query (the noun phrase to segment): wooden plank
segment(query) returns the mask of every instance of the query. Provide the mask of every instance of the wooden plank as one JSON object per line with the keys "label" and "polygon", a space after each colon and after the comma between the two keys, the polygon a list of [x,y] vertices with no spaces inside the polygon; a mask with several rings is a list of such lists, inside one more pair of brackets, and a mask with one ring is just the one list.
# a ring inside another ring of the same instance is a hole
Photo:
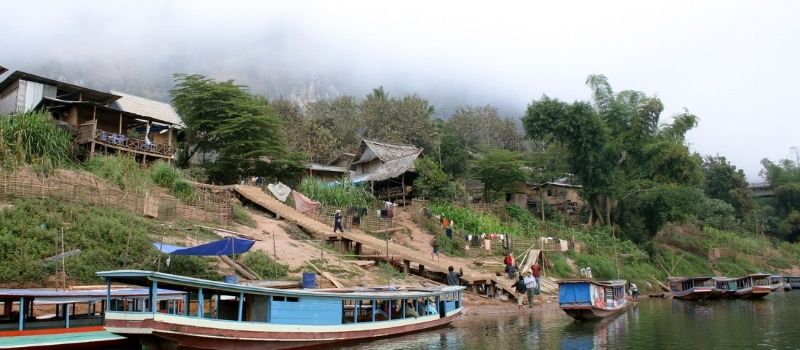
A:
{"label": "wooden plank", "polygon": [[322,276],[330,281],[338,288],[343,288],[345,287],[341,283],[328,273],[319,269],[319,268],[315,266],[312,262],[308,261],[307,264],[309,265],[315,270]]}

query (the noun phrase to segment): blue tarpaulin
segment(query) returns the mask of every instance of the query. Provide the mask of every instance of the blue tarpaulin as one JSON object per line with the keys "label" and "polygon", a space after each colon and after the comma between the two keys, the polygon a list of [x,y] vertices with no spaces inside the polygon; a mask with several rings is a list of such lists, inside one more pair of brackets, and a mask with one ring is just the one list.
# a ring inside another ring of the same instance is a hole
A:
{"label": "blue tarpaulin", "polygon": [[185,249],[186,247],[177,246],[173,245],[156,242],[153,243],[153,244],[157,250],[161,251],[162,253],[169,254],[177,250]]}
{"label": "blue tarpaulin", "polygon": [[[165,245],[161,251],[169,254],[176,255],[205,256],[213,256],[239,254],[249,251],[256,241],[232,237],[228,237],[220,240],[191,247],[186,248],[173,246]],[[158,250],[161,244],[159,243],[154,243],[154,244]],[[168,247],[171,248],[179,248],[170,251],[166,251]]]}
{"label": "blue tarpaulin", "polygon": [[559,284],[559,305],[580,304],[591,304],[591,297],[590,293],[591,283],[587,282],[580,283],[563,283]]}

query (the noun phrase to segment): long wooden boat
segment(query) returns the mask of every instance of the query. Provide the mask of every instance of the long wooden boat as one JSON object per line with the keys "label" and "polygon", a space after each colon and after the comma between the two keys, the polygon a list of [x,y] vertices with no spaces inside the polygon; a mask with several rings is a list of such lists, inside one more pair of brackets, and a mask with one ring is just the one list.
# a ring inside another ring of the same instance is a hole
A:
{"label": "long wooden boat", "polygon": [[[76,290],[60,291],[49,289],[0,289],[0,302],[3,306],[0,311],[0,349],[79,349],[108,348],[126,344],[128,339],[103,330],[103,313],[107,306],[107,300],[111,300],[111,308],[125,303],[134,308],[142,304],[142,299],[148,297],[150,293],[148,289]],[[165,300],[174,299],[182,299],[182,293],[162,290],[161,294]]]}
{"label": "long wooden boat", "polygon": [[738,278],[721,277],[717,276],[712,278],[715,288],[713,293],[712,298],[733,298],[738,288],[737,285]]}
{"label": "long wooden boat", "polygon": [[577,320],[593,320],[608,317],[623,311],[627,305],[625,294],[625,289],[626,281],[622,280],[606,281],[596,281],[588,279],[571,279],[558,281],[559,289],[559,307],[568,315]]}
{"label": "long wooden boat", "polygon": [[771,275],[763,273],[757,273],[736,279],[737,288],[733,295],[735,298],[752,299],[762,298],[768,295],[772,291],[767,278]]}
{"label": "long wooden boat", "polygon": [[771,293],[782,291],[785,289],[785,284],[783,280],[783,276],[777,275],[772,275],[768,277],[767,278],[768,286],[770,287]]}
{"label": "long wooden boat", "polygon": [[711,277],[672,277],[668,279],[670,287],[671,294],[676,298],[688,300],[702,300],[713,297],[715,294],[715,289],[714,282]]}
{"label": "long wooden boat", "polygon": [[800,276],[783,276],[784,282],[784,283],[788,284],[791,288],[792,289],[800,289]]}
{"label": "long wooden boat", "polygon": [[419,331],[448,324],[462,312],[462,285],[427,289],[367,288],[336,290],[290,290],[251,286],[186,277],[150,271],[120,270],[97,273],[109,283],[122,283],[154,289],[165,288],[187,292],[185,300],[174,308],[165,308],[159,295],[154,292],[150,299],[158,302],[146,304],[145,311],[124,309],[106,311],[104,327],[109,332],[134,338],[147,347],[171,349],[182,347],[200,349],[290,349],[338,342],[389,336]]}

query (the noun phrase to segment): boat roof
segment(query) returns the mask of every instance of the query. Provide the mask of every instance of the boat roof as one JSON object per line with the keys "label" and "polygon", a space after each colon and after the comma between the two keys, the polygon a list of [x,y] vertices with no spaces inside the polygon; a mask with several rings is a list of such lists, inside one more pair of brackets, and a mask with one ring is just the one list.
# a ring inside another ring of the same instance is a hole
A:
{"label": "boat roof", "polygon": [[677,276],[673,277],[669,277],[668,280],[670,281],[679,282],[688,281],[686,280],[705,281],[710,280],[714,277],[710,276],[706,276],[686,277],[680,277]]}
{"label": "boat roof", "polygon": [[762,278],[765,278],[771,276],[771,274],[763,273],[755,273],[751,274],[744,277]]}
{"label": "boat roof", "polygon": [[419,298],[436,296],[444,293],[461,291],[466,288],[462,286],[445,286],[437,288],[403,288],[391,286],[386,287],[314,290],[315,289],[279,289],[266,287],[252,286],[174,275],[160,272],[137,270],[98,271],[97,275],[105,280],[139,286],[149,286],[153,281],[157,282],[159,287],[167,288],[171,290],[192,291],[201,288],[221,292],[292,297],[312,297],[346,299],[350,298],[377,299]]}
{"label": "boat roof", "polygon": [[740,278],[735,278],[720,276],[716,276],[712,278],[713,280],[722,282],[733,281],[737,280]]}
{"label": "boat roof", "polygon": [[572,279],[563,279],[558,281],[557,284],[580,283],[590,283],[603,286],[610,287],[618,287],[623,286],[628,282],[625,280],[617,280],[599,281],[590,279],[582,278],[576,278]]}
{"label": "boat roof", "polygon": [[[106,298],[107,290],[67,290],[69,291],[50,289],[0,289],[0,299],[9,299],[16,300],[21,298],[32,299],[45,302],[84,302],[102,300]],[[134,289],[127,288],[123,289],[111,289],[111,298],[124,298],[149,297],[149,289],[141,288]],[[182,298],[185,292],[159,288],[157,292],[160,299],[177,299]]]}

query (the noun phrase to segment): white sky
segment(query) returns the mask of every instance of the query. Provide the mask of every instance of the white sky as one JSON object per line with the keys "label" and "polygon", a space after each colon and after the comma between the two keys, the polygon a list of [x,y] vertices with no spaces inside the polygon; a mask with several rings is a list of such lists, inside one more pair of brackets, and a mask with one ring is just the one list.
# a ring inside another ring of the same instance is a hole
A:
{"label": "white sky", "polygon": [[394,95],[416,92],[447,110],[456,104],[496,104],[512,115],[521,115],[528,103],[543,94],[569,101],[590,98],[583,81],[590,74],[606,74],[615,90],[633,89],[660,96],[666,106],[663,121],[686,108],[700,118],[700,125],[687,137],[693,149],[702,154],[723,154],[756,182],[761,158],[779,159],[788,157],[792,146],[799,146],[800,117],[794,104],[800,100],[800,1],[574,1],[472,2],[406,1],[396,2],[292,1],[284,3],[249,1],[29,1],[0,0],[0,64],[14,68],[38,67],[48,62],[91,67],[117,79],[141,79],[141,70],[159,71],[159,79],[167,79],[173,72],[204,73],[219,79],[236,79],[259,91],[274,91],[263,85],[307,79],[321,79],[341,93],[362,96],[381,84]]}

